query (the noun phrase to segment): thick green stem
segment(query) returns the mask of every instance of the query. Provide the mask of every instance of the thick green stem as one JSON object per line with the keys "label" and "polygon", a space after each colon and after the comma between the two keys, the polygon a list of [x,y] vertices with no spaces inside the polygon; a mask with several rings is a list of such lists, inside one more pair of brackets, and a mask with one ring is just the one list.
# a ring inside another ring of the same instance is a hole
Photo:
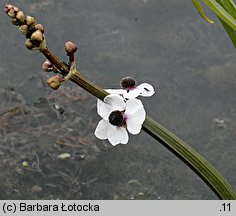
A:
{"label": "thick green stem", "polygon": [[[193,170],[212,190],[217,196],[221,199],[231,200],[236,199],[236,194],[230,185],[222,176],[211,164],[188,145],[175,135],[169,131],[161,125],[149,117],[147,115],[142,129],[157,140],[172,152]],[[84,77],[76,71],[72,72],[68,79],[75,83],[96,97],[102,100],[109,94],[106,91]],[[53,54],[47,49],[43,53],[48,60],[54,65],[65,75],[69,73],[69,69],[63,65],[63,63]]]}
{"label": "thick green stem", "polygon": [[63,74],[61,75],[65,75],[69,73],[69,68],[58,59],[56,55],[55,55],[47,48],[41,51],[41,52],[56,68]]}
{"label": "thick green stem", "polygon": [[105,90],[101,88],[94,83],[87,79],[77,72],[72,74],[71,75],[69,79],[78,85],[96,97],[101,100],[103,100],[108,94]]}
{"label": "thick green stem", "polygon": [[164,127],[154,120],[147,116],[145,121],[143,125],[143,130],[149,134],[161,143],[172,152],[193,170],[212,190],[220,199],[228,199],[226,200],[236,199],[236,195],[234,191],[230,185],[214,167],[205,159],[193,149],[183,141]]}

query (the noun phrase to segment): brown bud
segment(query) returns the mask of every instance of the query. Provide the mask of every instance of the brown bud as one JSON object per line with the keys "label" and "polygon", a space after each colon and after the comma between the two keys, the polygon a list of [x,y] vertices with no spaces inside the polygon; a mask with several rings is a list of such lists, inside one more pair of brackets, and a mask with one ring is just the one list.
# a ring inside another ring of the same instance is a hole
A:
{"label": "brown bud", "polygon": [[19,8],[14,6],[13,7],[16,13],[19,12]]}
{"label": "brown bud", "polygon": [[25,20],[25,16],[23,12],[22,11],[18,11],[20,12],[17,12],[16,17],[16,19],[23,23]]}
{"label": "brown bud", "polygon": [[5,14],[6,12],[7,14],[9,10],[6,6],[4,9]]}
{"label": "brown bud", "polygon": [[44,32],[44,28],[42,24],[36,24],[35,27],[36,30],[40,30],[43,34]]}
{"label": "brown bud", "polygon": [[7,4],[6,7],[8,7],[10,9],[14,8],[14,6],[10,4]]}
{"label": "brown bud", "polygon": [[26,23],[29,27],[32,26],[34,27],[36,23],[35,19],[31,16],[26,16]]}
{"label": "brown bud", "polygon": [[61,82],[65,81],[63,80],[65,79],[59,76],[60,75],[56,75],[52,77],[50,77],[47,81],[47,83],[52,89],[57,90],[60,86]]}
{"label": "brown bud", "polygon": [[40,30],[36,30],[33,34],[32,32],[31,39],[32,41],[36,41],[39,42],[43,41],[43,35],[41,31]]}
{"label": "brown bud", "polygon": [[14,9],[13,5],[7,4],[5,7],[4,11],[6,12],[4,13],[8,13],[10,11],[8,10]]}
{"label": "brown bud", "polygon": [[48,60],[46,60],[42,65],[42,70],[46,72],[52,71],[53,70],[53,66],[51,62]]}
{"label": "brown bud", "polygon": [[16,18],[15,10],[13,8],[11,9],[7,12],[7,15],[12,18]]}
{"label": "brown bud", "polygon": [[34,46],[31,40],[29,39],[28,38],[25,42],[25,45],[30,51]]}
{"label": "brown bud", "polygon": [[28,26],[26,25],[22,25],[18,27],[18,30],[24,35],[26,35],[28,31]]}
{"label": "brown bud", "polygon": [[18,25],[20,23],[16,20],[18,19],[12,18],[11,21],[13,25]]}
{"label": "brown bud", "polygon": [[72,43],[74,42],[69,41],[65,43],[65,49],[67,53],[67,54],[71,54],[76,52],[77,50],[77,48],[76,44]]}

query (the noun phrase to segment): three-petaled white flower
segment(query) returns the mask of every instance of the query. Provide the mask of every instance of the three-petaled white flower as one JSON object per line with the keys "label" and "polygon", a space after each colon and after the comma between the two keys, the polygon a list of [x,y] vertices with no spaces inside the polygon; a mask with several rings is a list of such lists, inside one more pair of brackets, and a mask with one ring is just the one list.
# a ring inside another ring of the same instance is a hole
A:
{"label": "three-petaled white flower", "polygon": [[127,99],[135,98],[139,96],[149,97],[153,95],[155,92],[154,88],[149,84],[147,83],[143,83],[137,86],[136,87],[136,82],[134,78],[130,77],[126,77],[122,79],[120,84],[123,89],[107,89],[108,92],[112,94],[117,94],[122,95],[125,99],[129,100]]}
{"label": "three-petaled white flower", "polygon": [[139,96],[148,97],[152,96],[155,92],[153,86],[147,83],[142,83],[140,85],[124,89],[106,89],[107,92],[111,94],[115,94],[122,95],[125,99],[129,99],[138,97]]}
{"label": "three-petaled white flower", "polygon": [[119,95],[115,94],[110,94],[104,98],[104,101],[98,100],[97,105],[97,111],[99,115],[103,118],[98,124],[95,131],[95,136],[100,139],[108,139],[110,143],[114,146],[118,144],[126,144],[128,141],[128,134],[126,129],[132,134],[137,134],[141,131],[142,125],[145,119],[146,115],[142,102],[140,100],[132,98],[125,102],[123,97]]}

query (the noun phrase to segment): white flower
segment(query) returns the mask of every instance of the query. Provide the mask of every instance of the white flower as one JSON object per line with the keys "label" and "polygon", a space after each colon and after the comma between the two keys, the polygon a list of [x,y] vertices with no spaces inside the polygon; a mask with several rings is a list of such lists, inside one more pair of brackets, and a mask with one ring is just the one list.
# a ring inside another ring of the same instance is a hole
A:
{"label": "white flower", "polygon": [[142,83],[140,85],[125,89],[106,89],[107,92],[111,94],[117,94],[122,95],[125,99],[129,99],[138,97],[139,96],[148,97],[152,96],[155,92],[153,86],[147,83]]}
{"label": "white flower", "polygon": [[110,94],[104,98],[104,102],[98,99],[97,106],[97,111],[99,115],[103,118],[98,124],[95,131],[95,136],[100,139],[108,139],[110,143],[114,146],[118,144],[127,144],[128,140],[128,134],[125,128],[132,134],[137,134],[141,131],[142,125],[145,119],[146,115],[143,105],[141,101],[137,99],[130,99],[125,103],[123,98],[116,94]]}

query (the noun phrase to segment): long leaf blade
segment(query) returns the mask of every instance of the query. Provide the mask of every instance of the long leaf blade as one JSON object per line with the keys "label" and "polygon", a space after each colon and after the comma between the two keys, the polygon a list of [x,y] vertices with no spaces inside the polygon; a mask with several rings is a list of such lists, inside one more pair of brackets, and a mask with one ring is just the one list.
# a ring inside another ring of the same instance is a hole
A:
{"label": "long leaf blade", "polygon": [[236,194],[232,188],[229,184],[207,160],[205,159],[193,149],[179,138],[165,128],[161,125],[152,119],[147,116],[143,126],[143,130],[160,142],[177,156],[191,168],[204,180],[220,199],[235,200],[236,198]]}
{"label": "long leaf blade", "polygon": [[[217,0],[217,1],[230,15],[236,19],[236,7],[235,3],[231,0]],[[235,48],[236,48],[236,31],[234,30],[226,23],[220,18],[218,17],[221,23],[226,31],[232,42]]]}
{"label": "long leaf blade", "polygon": [[208,18],[204,13],[198,0],[192,0],[192,2],[198,12],[203,19],[206,19],[204,20],[211,24],[215,23],[214,22],[214,21]]}
{"label": "long leaf blade", "polygon": [[235,18],[228,13],[216,0],[203,0],[203,1],[210,9],[214,11],[216,15],[228,25],[234,30],[236,30],[236,22]]}

